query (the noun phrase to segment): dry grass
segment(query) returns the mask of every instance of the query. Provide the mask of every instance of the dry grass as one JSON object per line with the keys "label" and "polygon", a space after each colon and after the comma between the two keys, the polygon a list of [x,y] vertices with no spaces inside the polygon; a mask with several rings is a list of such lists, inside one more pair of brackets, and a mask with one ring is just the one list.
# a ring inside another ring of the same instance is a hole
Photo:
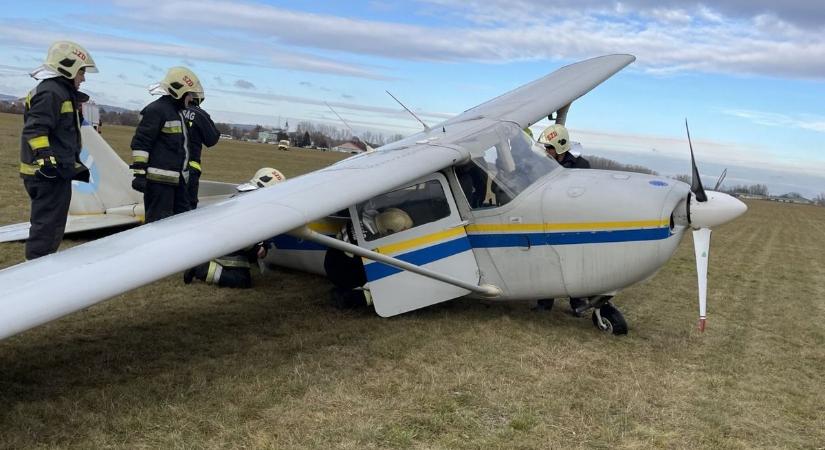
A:
{"label": "dry grass", "polygon": [[[703,336],[694,331],[697,310],[691,238],[686,238],[673,260],[651,282],[628,289],[616,299],[632,327],[629,336],[617,338],[596,333],[588,319],[575,319],[560,308],[540,314],[521,304],[485,305],[469,301],[452,302],[392,319],[382,319],[367,311],[341,312],[326,305],[327,282],[320,278],[284,271],[256,279],[256,289],[247,292],[184,285],[174,276],[0,343],[0,447],[122,447],[177,448],[206,447],[334,448],[528,448],[613,447],[724,448],[825,448],[825,395],[821,386],[825,367],[825,257],[825,208],[752,202],[747,216],[715,232],[711,260],[709,327]],[[247,179],[261,163],[271,164],[291,175],[328,163],[331,155],[305,152],[279,153],[267,145],[223,143],[204,160],[208,178],[227,180]],[[6,177],[1,178],[0,224],[25,220],[27,201],[15,173],[19,116],[0,116],[0,153]],[[0,264],[5,266],[21,260],[22,245],[0,243]],[[128,148],[129,129],[109,127],[105,135],[122,151]]]}

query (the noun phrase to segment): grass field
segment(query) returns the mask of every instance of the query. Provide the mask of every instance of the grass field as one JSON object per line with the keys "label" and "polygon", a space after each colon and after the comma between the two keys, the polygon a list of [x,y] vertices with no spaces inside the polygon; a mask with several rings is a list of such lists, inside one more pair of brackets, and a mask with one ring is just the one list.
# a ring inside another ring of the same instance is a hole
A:
{"label": "grass field", "polygon": [[[710,263],[709,320],[705,334],[696,333],[696,280],[691,238],[687,237],[673,258],[652,281],[628,289],[615,298],[631,327],[629,336],[617,337],[597,333],[588,319],[573,318],[559,307],[548,313],[532,312],[528,305],[455,301],[387,320],[369,311],[338,311],[325,302],[330,285],[321,278],[281,270],[271,277],[256,277],[253,291],[224,290],[200,285],[185,286],[177,275],[0,343],[0,448],[198,448],[202,447],[291,448],[756,448],[825,448],[825,217],[825,208],[751,201],[747,215],[714,232]],[[245,180],[261,165],[273,165],[291,176],[332,162],[337,155],[305,151],[277,152],[272,146],[223,142],[204,157],[205,178],[229,181]],[[16,173],[20,116],[0,115],[0,224],[26,220],[28,203]],[[129,128],[107,127],[104,136],[123,154],[128,150]],[[0,244],[0,267],[22,261],[22,243]]]}

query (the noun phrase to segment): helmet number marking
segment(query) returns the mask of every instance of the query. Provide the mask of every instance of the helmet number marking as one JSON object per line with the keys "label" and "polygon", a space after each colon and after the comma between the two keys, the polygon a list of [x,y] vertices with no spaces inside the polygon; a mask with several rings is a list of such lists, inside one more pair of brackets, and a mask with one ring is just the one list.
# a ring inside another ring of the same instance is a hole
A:
{"label": "helmet number marking", "polygon": [[194,86],[194,82],[191,79],[191,78],[186,75],[183,76],[183,81],[190,87]]}
{"label": "helmet number marking", "polygon": [[86,60],[86,54],[81,51],[77,49],[72,50],[72,54],[76,56],[85,62]]}

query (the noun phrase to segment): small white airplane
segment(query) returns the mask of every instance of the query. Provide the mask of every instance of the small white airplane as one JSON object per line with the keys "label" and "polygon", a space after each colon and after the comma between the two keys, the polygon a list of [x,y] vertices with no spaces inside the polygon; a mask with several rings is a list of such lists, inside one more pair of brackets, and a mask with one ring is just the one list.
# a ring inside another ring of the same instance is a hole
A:
{"label": "small white airplane", "polygon": [[[705,324],[707,265],[711,228],[733,220],[748,209],[738,199],[702,188],[691,147],[692,185],[645,174],[559,167],[521,130],[557,111],[556,120],[564,120],[571,103],[635,60],[631,55],[608,55],[569,65],[410,137],[267,188],[232,197],[235,185],[218,183],[201,187],[216,199],[212,204],[157,222],[144,225],[0,271],[0,340],[259,241],[275,243],[265,262],[323,274],[324,253],[330,248],[361,256],[372,304],[379,315],[387,317],[464,296],[505,301],[574,297],[586,298],[596,328],[617,334],[627,333],[625,320],[609,300],[622,289],[653,276],[671,258],[686,231],[693,230],[699,283],[700,329]],[[128,186],[131,178],[125,167],[97,134],[85,130],[84,137],[100,170],[91,172],[99,181],[74,203],[114,221],[140,221],[140,197]],[[331,237],[349,221],[353,236],[352,243]]]}

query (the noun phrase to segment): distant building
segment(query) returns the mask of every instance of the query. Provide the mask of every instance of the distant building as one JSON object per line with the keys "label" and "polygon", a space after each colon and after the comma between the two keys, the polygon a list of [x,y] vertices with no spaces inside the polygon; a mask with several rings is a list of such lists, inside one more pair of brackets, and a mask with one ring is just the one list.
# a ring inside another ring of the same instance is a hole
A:
{"label": "distant building", "polygon": [[269,131],[259,131],[258,134],[258,141],[262,143],[266,143],[267,142],[271,139],[275,139],[275,135],[273,135],[273,133]]}
{"label": "distant building", "polygon": [[365,151],[350,142],[346,142],[339,145],[331,148],[333,149],[330,150],[334,151],[348,153],[361,153]]}

